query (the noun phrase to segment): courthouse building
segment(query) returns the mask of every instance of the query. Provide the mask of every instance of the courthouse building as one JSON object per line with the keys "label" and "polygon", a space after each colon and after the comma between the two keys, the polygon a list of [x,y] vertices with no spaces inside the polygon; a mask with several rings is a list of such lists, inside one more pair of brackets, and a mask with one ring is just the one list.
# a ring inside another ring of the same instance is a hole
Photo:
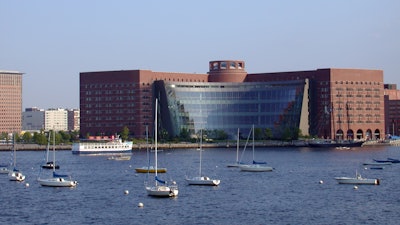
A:
{"label": "courthouse building", "polygon": [[245,69],[245,62],[238,60],[220,60],[209,62],[209,71],[203,74],[185,73],[155,72],[148,70],[131,70],[88,72],[80,72],[80,131],[82,136],[93,135],[110,135],[121,132],[124,126],[128,127],[132,136],[142,138],[146,136],[146,127],[150,128],[150,137],[154,126],[154,108],[155,98],[159,98],[159,129],[166,133],[171,137],[179,136],[183,132],[196,133],[201,129],[210,130],[220,130],[235,138],[238,127],[245,135],[253,125],[263,130],[270,129],[274,138],[281,138],[289,132],[294,137],[300,130],[303,135],[308,135],[332,139],[381,139],[385,135],[383,70],[345,69],[321,69],[305,71],[248,74]]}

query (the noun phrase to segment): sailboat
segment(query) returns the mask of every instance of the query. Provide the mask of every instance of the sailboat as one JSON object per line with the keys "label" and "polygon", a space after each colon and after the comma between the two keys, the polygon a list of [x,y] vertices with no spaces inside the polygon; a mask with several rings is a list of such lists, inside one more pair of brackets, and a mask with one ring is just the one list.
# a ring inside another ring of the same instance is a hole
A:
{"label": "sailboat", "polygon": [[8,174],[9,172],[8,165],[6,165],[2,164],[1,166],[0,164],[0,174]]}
{"label": "sailboat", "polygon": [[200,146],[199,150],[200,154],[199,169],[199,175],[191,178],[188,178],[187,176],[186,181],[187,181],[189,185],[204,185],[217,186],[220,184],[220,180],[216,179],[210,179],[209,177],[205,176],[202,175],[202,135],[203,137],[202,130],[200,132]]}
{"label": "sailboat", "polygon": [[158,108],[158,100],[156,97],[155,110],[155,152],[155,181],[154,185],[146,184],[145,187],[146,191],[149,196],[160,197],[174,197],[178,195],[178,186],[177,186],[175,181],[172,182],[172,185],[167,184],[167,182],[162,180],[158,178],[157,165],[157,154],[158,150],[157,145],[157,138],[158,134],[157,129],[158,124],[157,120]]}
{"label": "sailboat", "polygon": [[238,167],[242,164],[239,161],[239,138],[240,140],[239,135],[239,129],[238,127],[237,136],[237,144],[236,155],[236,159],[235,163],[229,164],[228,163],[227,167]]}
{"label": "sailboat", "polygon": [[49,151],[50,146],[51,138],[50,140],[51,136],[51,134],[49,131],[48,141],[46,151],[46,161],[42,166],[42,168],[47,169],[53,169],[54,166],[55,169],[59,169],[59,165],[55,165],[53,161],[49,161],[49,155],[50,149]]}
{"label": "sailboat", "polygon": [[244,164],[239,166],[239,167],[241,171],[254,172],[266,172],[273,171],[273,168],[265,165],[267,163],[263,162],[257,162],[254,160],[255,156],[254,145],[254,124],[251,130],[253,137],[252,147],[253,155],[253,163],[251,164]]}
{"label": "sailboat", "polygon": [[[148,166],[146,166],[135,168],[135,171],[138,173],[155,173],[156,171],[155,167],[154,166],[150,166],[150,158],[148,144],[148,126],[146,126],[146,142],[147,150],[146,148],[147,154]],[[167,171],[167,169],[166,168],[162,168],[158,167],[157,169],[157,173],[166,173]]]}
{"label": "sailboat", "polygon": [[52,176],[48,178],[40,178],[40,177],[36,180],[38,181],[40,185],[44,186],[55,187],[74,187],[77,185],[77,181],[73,180],[72,179],[70,175],[61,174],[57,174],[55,171],[55,161],[56,163],[55,156],[55,134],[53,130],[53,169]]}
{"label": "sailboat", "polygon": [[10,181],[24,181],[25,179],[25,175],[21,174],[23,173],[19,171],[16,166],[16,153],[15,140],[15,136],[13,132],[13,162],[12,167],[13,167],[10,171],[9,169],[8,176]]}

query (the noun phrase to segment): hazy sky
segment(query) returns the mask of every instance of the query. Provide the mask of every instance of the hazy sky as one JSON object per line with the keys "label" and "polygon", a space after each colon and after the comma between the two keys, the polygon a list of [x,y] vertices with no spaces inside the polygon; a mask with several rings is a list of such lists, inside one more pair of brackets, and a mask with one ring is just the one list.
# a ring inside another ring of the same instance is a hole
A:
{"label": "hazy sky", "polygon": [[23,77],[23,109],[35,106],[41,108],[79,108],[79,73],[89,71],[145,69],[167,72],[202,73],[208,72],[208,62],[213,60],[230,59],[245,60],[247,73],[311,70],[319,68],[346,68],[379,69],[384,71],[384,82],[400,84],[400,0],[344,0],[326,1],[322,0],[282,1],[265,0],[241,1],[210,0],[194,1],[183,0],[151,1],[118,0],[114,1],[92,0],[66,0],[62,1],[46,0],[28,0],[14,1],[0,0],[0,70],[15,70],[25,73]]}

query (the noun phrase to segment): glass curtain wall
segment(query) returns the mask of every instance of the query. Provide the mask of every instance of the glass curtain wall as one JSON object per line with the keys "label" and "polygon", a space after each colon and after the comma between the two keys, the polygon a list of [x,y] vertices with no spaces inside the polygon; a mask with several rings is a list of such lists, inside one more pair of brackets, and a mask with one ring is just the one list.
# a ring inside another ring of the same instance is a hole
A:
{"label": "glass curtain wall", "polygon": [[221,132],[227,134],[229,138],[236,137],[237,129],[240,128],[241,133],[245,135],[249,132],[253,124],[257,128],[264,130],[269,128],[274,138],[280,139],[285,132],[289,131],[298,130],[299,126],[305,82],[304,80],[296,80],[298,81],[243,83],[185,83],[157,81],[156,90],[156,94],[162,101],[160,103],[164,110],[162,117],[164,116],[163,127],[167,129],[171,136],[179,136],[182,131],[187,131],[191,135],[196,135],[201,128],[209,132]]}

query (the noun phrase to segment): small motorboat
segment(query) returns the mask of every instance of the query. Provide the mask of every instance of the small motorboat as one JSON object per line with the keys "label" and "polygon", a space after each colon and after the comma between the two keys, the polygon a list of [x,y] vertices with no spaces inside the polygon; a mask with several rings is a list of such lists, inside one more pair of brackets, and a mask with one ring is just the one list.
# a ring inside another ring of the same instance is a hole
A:
{"label": "small motorboat", "polygon": [[391,162],[378,162],[374,161],[376,162],[366,162],[362,164],[364,165],[377,166],[381,166],[390,165],[393,163]]}
{"label": "small motorboat", "polygon": [[362,184],[375,185],[379,185],[380,183],[379,179],[376,179],[364,178],[358,173],[356,173],[356,177],[335,177],[339,184],[358,184],[358,185]]}

